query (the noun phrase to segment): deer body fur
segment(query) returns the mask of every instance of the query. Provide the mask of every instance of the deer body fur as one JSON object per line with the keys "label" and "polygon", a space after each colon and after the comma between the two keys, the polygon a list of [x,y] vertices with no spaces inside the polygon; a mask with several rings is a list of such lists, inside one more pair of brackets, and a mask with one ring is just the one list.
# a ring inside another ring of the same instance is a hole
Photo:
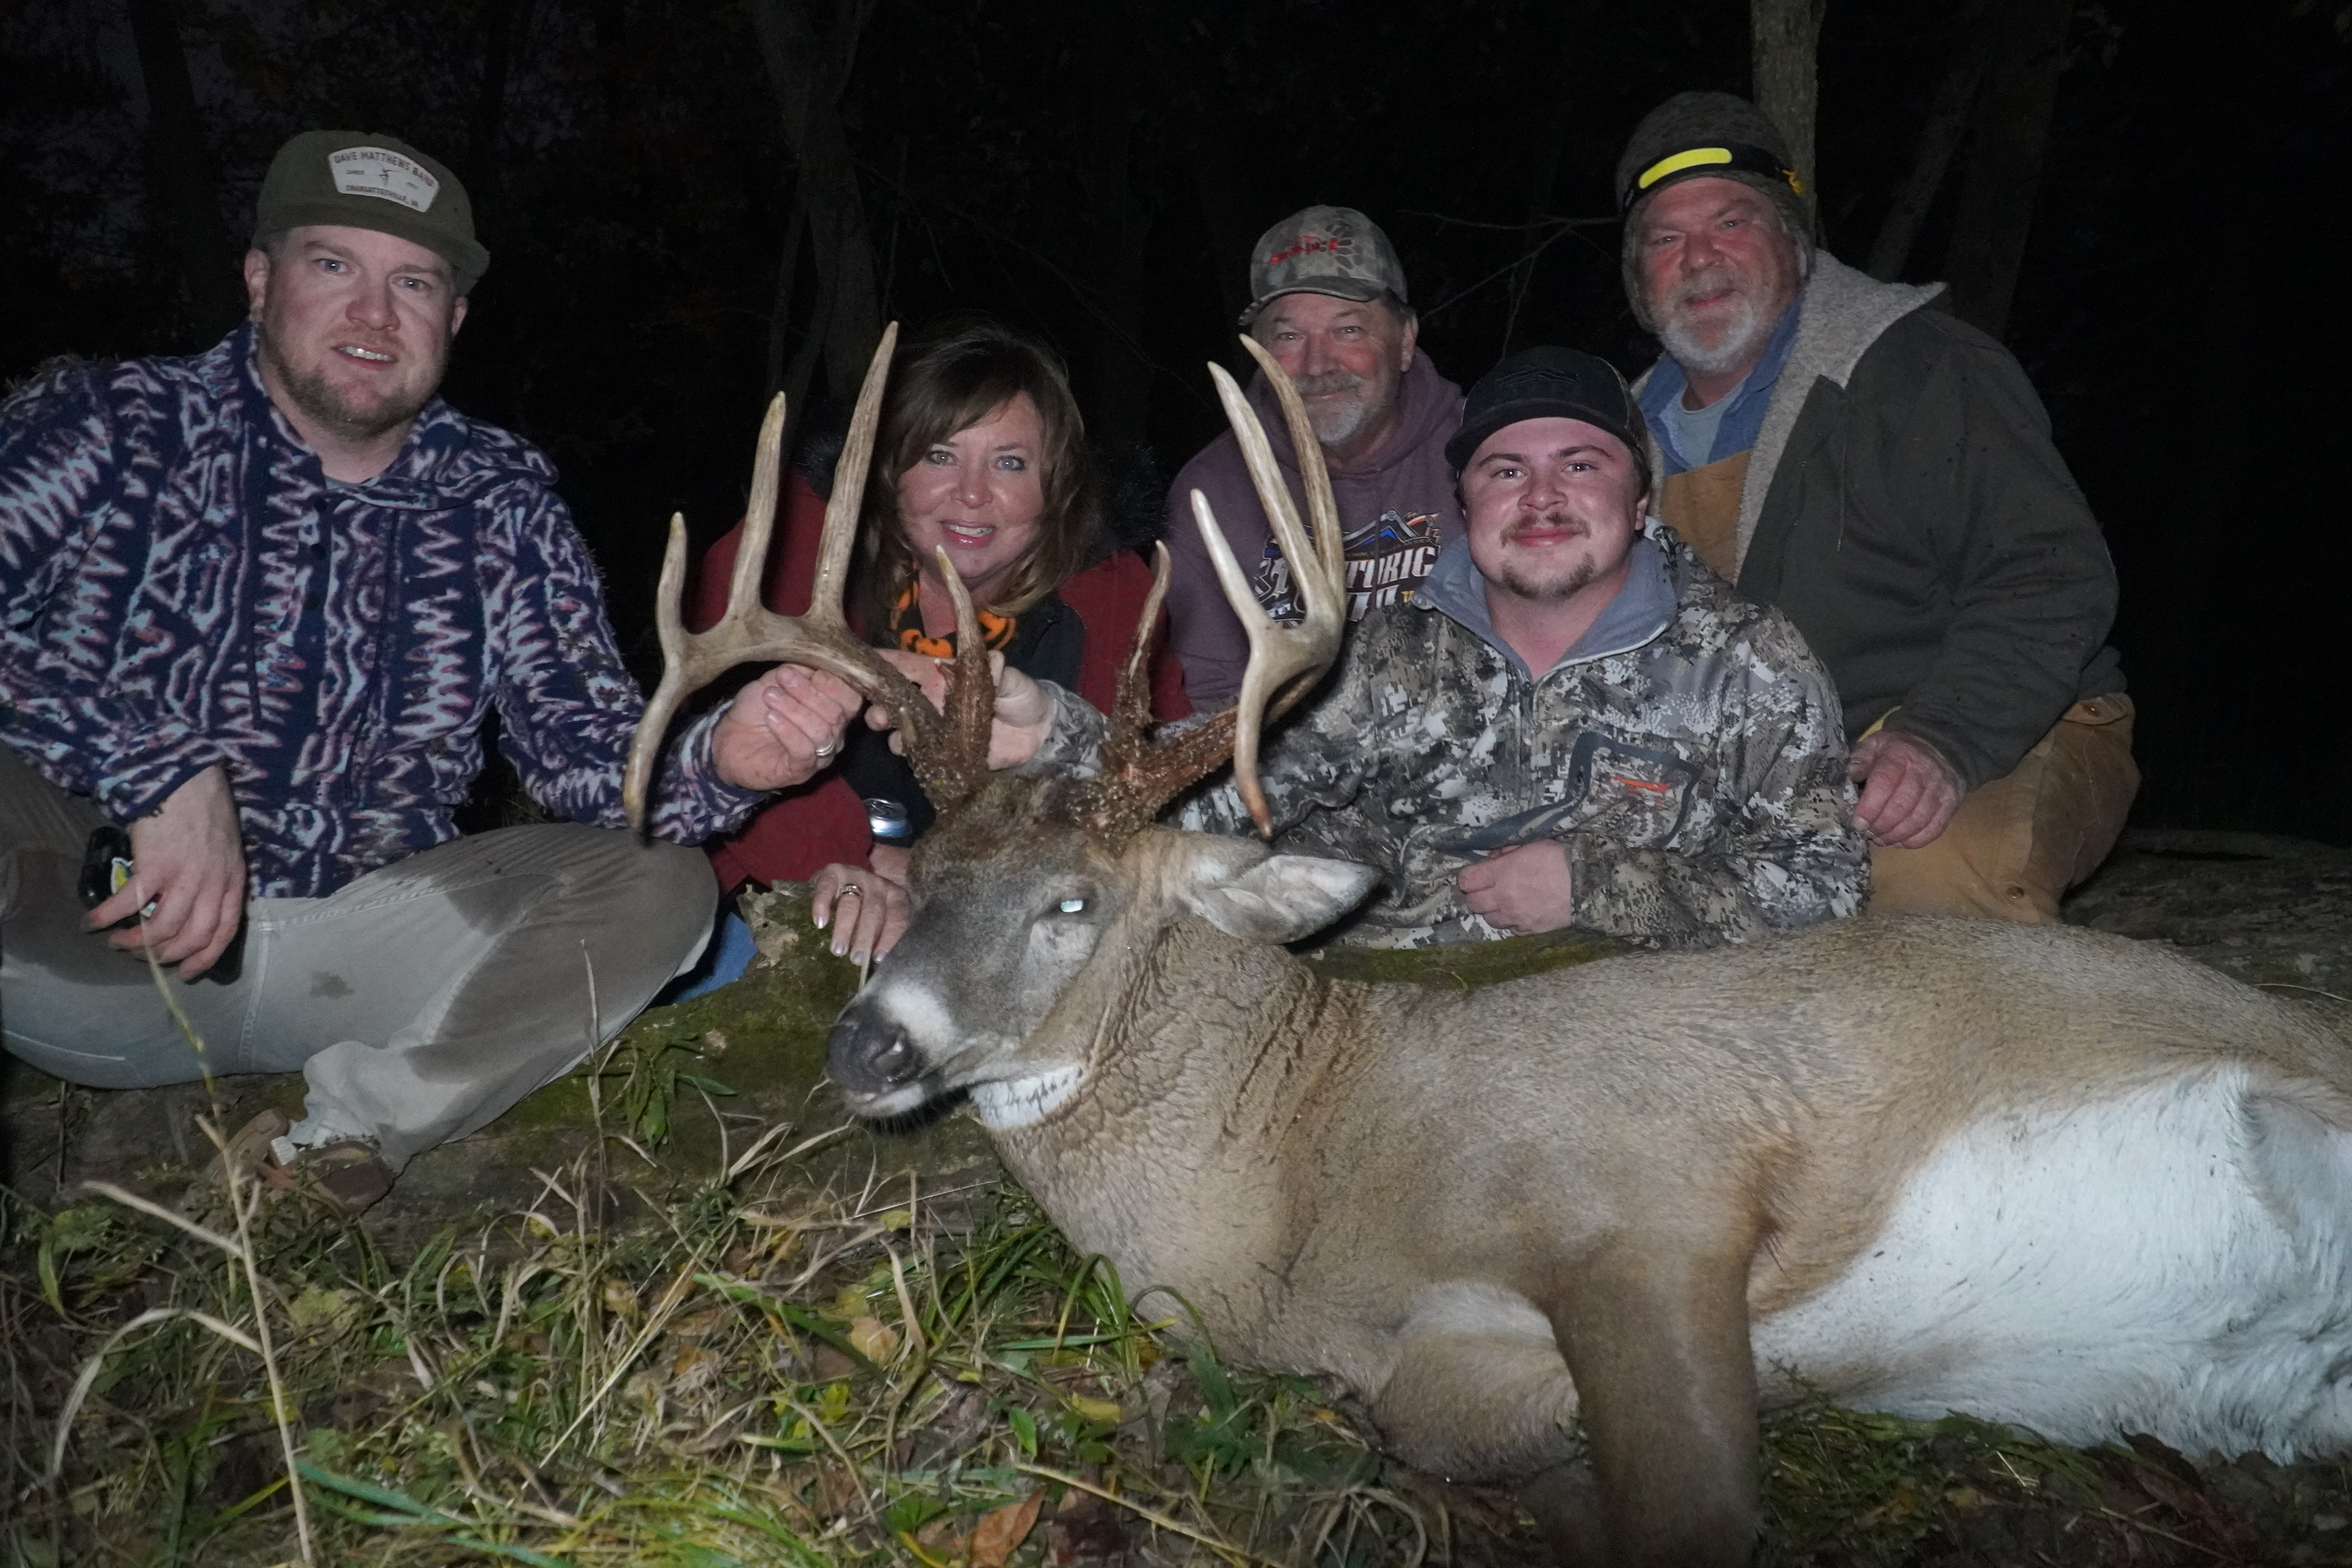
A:
{"label": "deer body fur", "polygon": [[1931,1417],[1957,1409],[2081,1444],[2146,1431],[2182,1449],[2299,1455],[2352,1447],[2352,1056],[2315,1015],[2154,947],[2084,931],[1981,921],[1866,920],[1715,953],[1625,956],[1467,993],[1335,982],[1277,947],[1363,889],[1335,864],[1155,829],[1110,852],[984,799],[917,857],[917,923],[836,1029],[834,1074],[869,1115],[966,1087],[1008,1164],[1077,1247],[1111,1258],[1129,1289],[1179,1291],[1223,1354],[1265,1368],[1336,1373],[1361,1392],[1400,1458],[1459,1479],[1526,1480],[1570,1460],[1581,1421],[1617,1562],[1738,1561],[1751,1533],[1756,1410],[1812,1392],[1860,1407]]}

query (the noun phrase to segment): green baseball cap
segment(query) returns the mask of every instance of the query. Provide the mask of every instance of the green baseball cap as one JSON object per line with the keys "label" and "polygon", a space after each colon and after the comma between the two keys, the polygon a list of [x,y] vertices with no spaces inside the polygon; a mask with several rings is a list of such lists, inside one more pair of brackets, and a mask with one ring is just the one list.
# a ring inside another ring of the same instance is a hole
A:
{"label": "green baseball cap", "polygon": [[394,138],[374,133],[323,130],[302,132],[287,142],[274,157],[260,191],[253,244],[257,247],[274,236],[299,226],[321,225],[357,227],[390,234],[434,250],[451,265],[458,295],[467,294],[489,265],[489,254],[476,238],[469,200],[462,184],[445,164]]}

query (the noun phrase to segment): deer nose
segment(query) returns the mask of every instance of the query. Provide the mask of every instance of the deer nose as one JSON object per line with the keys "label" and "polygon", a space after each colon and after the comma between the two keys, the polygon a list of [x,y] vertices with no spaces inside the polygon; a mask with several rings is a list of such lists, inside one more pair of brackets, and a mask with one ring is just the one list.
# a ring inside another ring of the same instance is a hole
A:
{"label": "deer nose", "polygon": [[899,1088],[918,1078],[925,1068],[921,1054],[895,1021],[862,1008],[845,1015],[835,1026],[828,1039],[827,1060],[829,1075],[844,1088],[855,1093],[877,1094]]}

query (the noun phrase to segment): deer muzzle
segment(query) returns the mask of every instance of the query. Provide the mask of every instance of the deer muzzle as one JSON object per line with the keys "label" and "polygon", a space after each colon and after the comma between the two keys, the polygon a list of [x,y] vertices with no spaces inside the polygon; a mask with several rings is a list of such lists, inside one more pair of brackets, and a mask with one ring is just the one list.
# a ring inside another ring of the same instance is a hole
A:
{"label": "deer muzzle", "polygon": [[[900,1022],[891,1017],[887,1010],[853,1002],[837,1021],[828,1038],[827,1072],[863,1114],[888,1114],[911,1109],[920,1103],[920,1097],[906,1097],[904,1091],[918,1084],[928,1068],[924,1054]],[[905,1097],[906,1104],[877,1104]]]}

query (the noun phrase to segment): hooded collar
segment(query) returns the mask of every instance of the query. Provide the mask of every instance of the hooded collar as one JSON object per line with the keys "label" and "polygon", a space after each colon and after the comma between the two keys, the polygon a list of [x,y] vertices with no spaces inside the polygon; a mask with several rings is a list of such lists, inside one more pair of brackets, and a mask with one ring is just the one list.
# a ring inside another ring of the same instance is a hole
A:
{"label": "hooded collar", "polygon": [[370,504],[406,510],[439,510],[468,501],[493,487],[524,478],[551,488],[558,479],[552,464],[534,447],[505,431],[478,423],[457,412],[436,395],[420,412],[396,457],[376,476],[354,485],[327,479],[318,458],[276,405],[257,372],[257,324],[248,319],[198,361],[199,374],[215,394],[242,408],[246,427],[291,451],[322,488],[353,495]]}
{"label": "hooded collar", "polygon": [[[1636,649],[1657,637],[1671,625],[1679,607],[1664,552],[1645,533],[1636,537],[1630,549],[1631,565],[1623,586],[1586,631],[1545,673]],[[1466,535],[1458,534],[1444,543],[1428,576],[1410,602],[1417,610],[1441,612],[1479,637],[1525,679],[1537,679],[1517,653],[1495,632],[1486,594],[1486,580],[1471,558]]]}
{"label": "hooded collar", "polygon": [[[1912,285],[1883,282],[1840,262],[1824,249],[1817,249],[1796,310],[1797,327],[1770,393],[1748,457],[1738,521],[1737,561],[1744,563],[1777,468],[1815,383],[1825,379],[1843,391],[1864,355],[1892,325],[1945,292],[1945,284]],[[1664,355],[1633,384],[1641,400],[1663,374],[1680,374],[1670,357]],[[1650,444],[1653,465],[1661,464],[1664,453],[1652,431]]]}

